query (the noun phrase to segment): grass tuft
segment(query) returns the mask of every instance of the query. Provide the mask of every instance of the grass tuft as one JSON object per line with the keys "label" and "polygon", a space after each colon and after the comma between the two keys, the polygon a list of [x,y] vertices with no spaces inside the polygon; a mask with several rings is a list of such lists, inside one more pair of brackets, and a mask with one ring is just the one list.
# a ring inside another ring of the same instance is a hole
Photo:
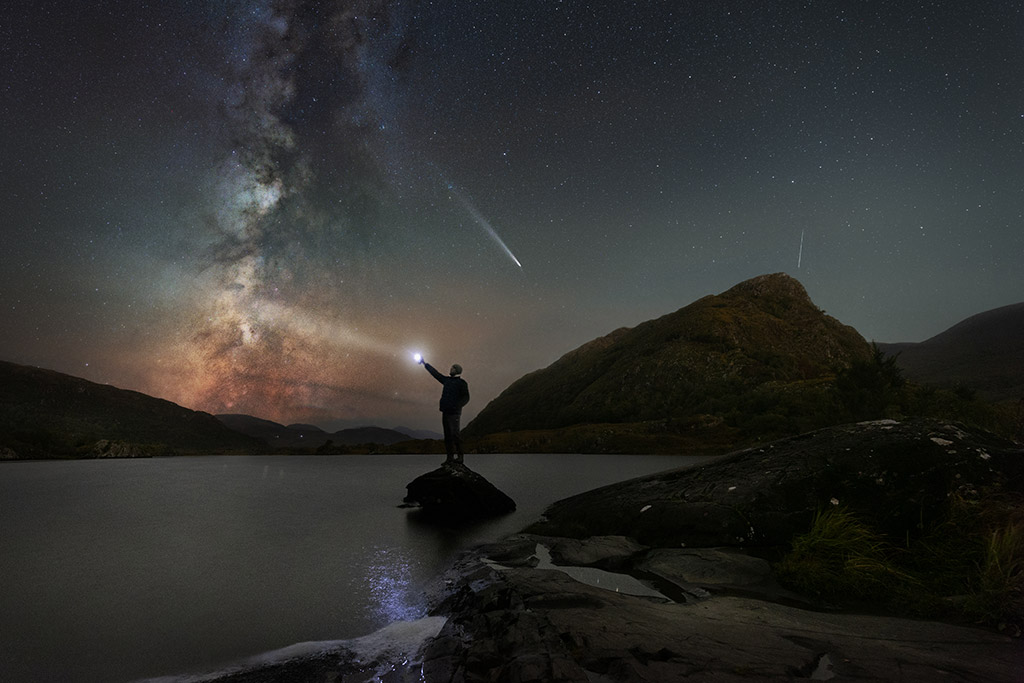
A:
{"label": "grass tuft", "polygon": [[917,540],[902,539],[898,546],[859,520],[855,514],[845,508],[831,508],[816,515],[809,531],[793,539],[791,550],[775,567],[779,580],[790,588],[839,607],[862,607],[867,603],[879,609],[932,618],[948,618],[993,626],[1016,636],[1024,630],[1024,506],[1019,495],[969,490],[951,495],[945,518]]}
{"label": "grass tuft", "polygon": [[846,508],[836,507],[817,513],[809,532],[794,539],[792,551],[775,567],[781,581],[800,591],[830,601],[870,600],[880,592],[894,587],[899,583],[912,580],[910,576],[898,569],[892,561],[893,549],[885,538],[871,529]]}
{"label": "grass tuft", "polygon": [[1024,616],[1024,522],[1008,522],[1001,528],[991,531],[984,547],[984,556],[978,567],[979,573],[977,584],[965,604],[965,610],[980,620],[987,622],[1016,624],[1018,633]]}

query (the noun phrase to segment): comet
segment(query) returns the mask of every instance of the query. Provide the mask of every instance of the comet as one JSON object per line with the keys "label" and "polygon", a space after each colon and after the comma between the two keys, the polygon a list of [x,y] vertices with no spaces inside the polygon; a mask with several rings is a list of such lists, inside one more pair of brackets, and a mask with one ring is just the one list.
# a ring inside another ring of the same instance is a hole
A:
{"label": "comet", "polygon": [[495,242],[520,269],[523,267],[521,263],[498,234],[492,225],[467,196],[461,192],[450,182],[446,182],[447,188],[474,220]]}

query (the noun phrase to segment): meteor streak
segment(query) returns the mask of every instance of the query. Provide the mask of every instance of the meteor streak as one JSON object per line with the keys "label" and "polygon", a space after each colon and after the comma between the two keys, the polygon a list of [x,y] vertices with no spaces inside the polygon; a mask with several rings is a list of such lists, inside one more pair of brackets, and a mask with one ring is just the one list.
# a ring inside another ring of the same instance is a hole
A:
{"label": "meteor streak", "polygon": [[802,253],[804,238],[804,230],[802,230],[801,233],[800,245],[798,255],[798,271],[801,267],[802,257]]}

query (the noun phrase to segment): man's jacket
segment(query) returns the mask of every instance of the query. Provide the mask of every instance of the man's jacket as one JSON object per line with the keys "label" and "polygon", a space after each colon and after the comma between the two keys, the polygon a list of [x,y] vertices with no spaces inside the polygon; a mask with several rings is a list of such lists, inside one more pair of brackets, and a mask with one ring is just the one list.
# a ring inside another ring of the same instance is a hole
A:
{"label": "man's jacket", "polygon": [[451,414],[461,414],[462,407],[468,403],[470,396],[467,382],[458,376],[445,376],[438,371],[428,363],[424,363],[425,369],[444,386],[439,403],[439,408],[442,413]]}

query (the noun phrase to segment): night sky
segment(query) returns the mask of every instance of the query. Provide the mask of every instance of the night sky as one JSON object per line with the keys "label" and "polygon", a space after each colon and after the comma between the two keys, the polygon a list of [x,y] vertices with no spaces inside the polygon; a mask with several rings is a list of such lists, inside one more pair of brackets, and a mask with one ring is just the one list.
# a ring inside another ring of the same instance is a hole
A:
{"label": "night sky", "polygon": [[920,341],[975,313],[1024,300],[1024,10],[1019,2],[763,2],[490,0],[312,2],[35,0],[9,7],[0,22],[1,359],[40,366],[166,398],[191,408],[338,427],[368,424],[438,428],[438,384],[410,360],[416,350],[441,369],[461,362],[473,393],[464,423],[514,380],[597,336],[659,316],[756,275],[783,271],[801,280],[817,305],[874,341]]}

